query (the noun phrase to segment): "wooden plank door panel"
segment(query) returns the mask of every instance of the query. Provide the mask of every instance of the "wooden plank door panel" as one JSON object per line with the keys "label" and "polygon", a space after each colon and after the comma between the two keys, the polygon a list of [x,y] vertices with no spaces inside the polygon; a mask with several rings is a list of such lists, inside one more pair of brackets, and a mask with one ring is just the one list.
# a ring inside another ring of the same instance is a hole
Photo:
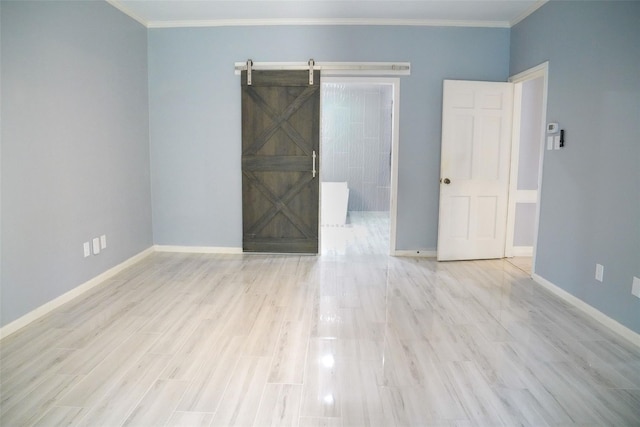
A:
{"label": "wooden plank door panel", "polygon": [[319,152],[320,88],[320,72],[314,72],[314,85],[309,85],[307,71],[252,71],[252,85],[247,85],[246,72],[242,72],[242,163],[243,185],[243,250],[249,252],[318,253],[318,225],[319,175],[312,176],[314,154]]}

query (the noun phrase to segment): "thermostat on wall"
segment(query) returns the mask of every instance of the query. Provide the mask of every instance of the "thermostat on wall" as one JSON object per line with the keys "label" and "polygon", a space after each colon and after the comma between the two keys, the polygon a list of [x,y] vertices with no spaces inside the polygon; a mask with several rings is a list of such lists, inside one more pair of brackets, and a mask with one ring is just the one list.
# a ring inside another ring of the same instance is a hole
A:
{"label": "thermostat on wall", "polygon": [[547,133],[557,133],[558,131],[559,126],[558,123],[548,123],[547,126]]}

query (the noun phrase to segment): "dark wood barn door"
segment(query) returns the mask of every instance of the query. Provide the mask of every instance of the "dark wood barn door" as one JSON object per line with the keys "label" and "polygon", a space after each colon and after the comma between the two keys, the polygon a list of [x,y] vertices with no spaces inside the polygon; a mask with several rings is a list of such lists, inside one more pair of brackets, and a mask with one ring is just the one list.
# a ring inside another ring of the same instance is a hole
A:
{"label": "dark wood barn door", "polygon": [[243,190],[243,250],[247,252],[300,253],[318,253],[319,168],[320,72],[314,72],[313,84],[309,85],[309,71],[263,71],[253,70],[251,85],[247,85],[247,71],[242,71],[242,160]]}

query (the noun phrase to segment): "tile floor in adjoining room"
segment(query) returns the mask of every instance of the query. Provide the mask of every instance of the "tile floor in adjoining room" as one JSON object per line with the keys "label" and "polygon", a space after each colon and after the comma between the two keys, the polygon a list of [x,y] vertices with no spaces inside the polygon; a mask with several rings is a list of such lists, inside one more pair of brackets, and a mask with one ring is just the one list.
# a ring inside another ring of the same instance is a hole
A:
{"label": "tile floor in adjoining room", "polygon": [[390,225],[389,212],[365,211],[348,211],[346,225],[325,225],[321,226],[320,243],[320,251],[323,256],[366,255],[372,255],[389,254],[390,250],[389,239],[389,229]]}
{"label": "tile floor in adjoining room", "polygon": [[215,426],[471,426],[640,425],[640,350],[534,283],[523,271],[503,260],[440,263],[427,258],[399,258],[356,250],[350,253],[321,256],[180,254],[156,253],[0,342],[0,425]]}

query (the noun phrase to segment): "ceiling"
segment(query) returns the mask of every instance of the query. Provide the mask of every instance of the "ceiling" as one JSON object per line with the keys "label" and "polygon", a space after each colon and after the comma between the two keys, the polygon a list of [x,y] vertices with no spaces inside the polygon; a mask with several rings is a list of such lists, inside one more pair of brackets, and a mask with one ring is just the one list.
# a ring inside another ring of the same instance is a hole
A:
{"label": "ceiling", "polygon": [[547,0],[387,0],[342,0],[338,1],[304,0],[106,0],[111,4],[149,28],[168,27],[222,26],[243,25],[408,25],[441,26],[500,27],[511,27],[544,4]]}

